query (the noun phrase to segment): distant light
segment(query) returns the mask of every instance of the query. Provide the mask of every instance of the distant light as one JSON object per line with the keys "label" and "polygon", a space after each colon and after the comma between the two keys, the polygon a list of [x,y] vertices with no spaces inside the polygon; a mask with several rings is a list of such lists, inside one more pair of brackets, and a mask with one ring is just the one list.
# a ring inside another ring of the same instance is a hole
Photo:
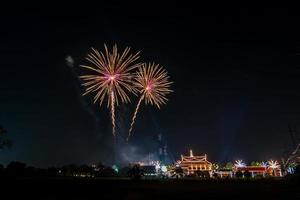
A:
{"label": "distant light", "polygon": [[114,171],[118,173],[119,171],[118,167],[115,165],[113,165],[112,168]]}
{"label": "distant light", "polygon": [[157,172],[160,168],[161,170],[161,166],[159,161],[156,161],[155,164],[155,168]]}
{"label": "distant light", "polygon": [[273,169],[277,169],[281,167],[280,166],[277,161],[269,160],[271,161],[268,161],[269,168]]}
{"label": "distant light", "polygon": [[244,164],[242,160],[239,160],[235,161],[235,165],[234,163],[235,167],[245,167],[246,166],[245,162]]}
{"label": "distant light", "polygon": [[290,174],[294,174],[295,173],[295,169],[293,167],[289,167],[288,169],[287,167],[287,172]]}
{"label": "distant light", "polygon": [[74,58],[73,60],[72,56],[68,55],[65,59],[66,60],[66,64],[70,67],[73,67],[74,65]]}
{"label": "distant light", "polygon": [[265,167],[267,167],[268,163],[267,165],[267,162],[261,162],[260,166]]}
{"label": "distant light", "polygon": [[193,157],[193,152],[194,151],[190,150],[190,157]]}
{"label": "distant light", "polygon": [[162,172],[167,172],[167,167],[164,165],[162,166],[161,167]]}

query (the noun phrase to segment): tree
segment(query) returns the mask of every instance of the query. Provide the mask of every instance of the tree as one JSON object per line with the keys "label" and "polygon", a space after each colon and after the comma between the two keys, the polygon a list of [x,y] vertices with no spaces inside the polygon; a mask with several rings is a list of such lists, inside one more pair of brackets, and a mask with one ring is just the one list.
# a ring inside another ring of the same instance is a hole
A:
{"label": "tree", "polygon": [[132,178],[133,179],[140,179],[144,174],[140,166],[138,165],[134,165],[128,172],[128,176]]}
{"label": "tree", "polygon": [[172,177],[174,177],[178,179],[179,178],[185,177],[184,176],[184,172],[182,168],[180,167],[176,167],[170,170],[171,176]]}
{"label": "tree", "polygon": [[262,164],[260,162],[256,161],[252,161],[251,164],[251,166],[260,166]]}
{"label": "tree", "polygon": [[243,177],[243,173],[241,171],[237,171],[235,174],[236,178],[242,178]]}
{"label": "tree", "polygon": [[225,169],[230,169],[230,171],[233,167],[233,163],[232,162],[228,162],[227,164],[226,162]]}
{"label": "tree", "polygon": [[62,171],[57,168],[53,167],[49,167],[47,170],[47,176],[51,177],[55,177],[58,176],[58,172],[60,171],[60,172]]}
{"label": "tree", "polygon": [[251,178],[251,173],[249,171],[245,171],[244,173],[244,177],[247,178]]}
{"label": "tree", "polygon": [[12,145],[12,141],[6,138],[5,135],[7,132],[3,127],[3,126],[0,125],[0,149],[4,149],[6,147],[10,148]]}
{"label": "tree", "polygon": [[220,176],[216,173],[212,173],[214,174],[212,175],[214,178],[218,178]]}
{"label": "tree", "polygon": [[78,166],[74,164],[69,164],[71,165],[66,165],[62,167],[62,172],[64,176],[75,176],[78,172]]}
{"label": "tree", "polygon": [[218,170],[220,167],[221,166],[217,163],[213,163],[212,166],[212,170]]}
{"label": "tree", "polygon": [[9,175],[14,176],[24,176],[26,173],[26,164],[21,162],[13,161],[11,162],[7,165],[7,166],[6,170]]}
{"label": "tree", "polygon": [[298,177],[300,177],[300,165],[297,165],[295,168],[295,175]]}
{"label": "tree", "polygon": [[4,171],[4,167],[1,163],[0,165],[0,177],[3,173]]}

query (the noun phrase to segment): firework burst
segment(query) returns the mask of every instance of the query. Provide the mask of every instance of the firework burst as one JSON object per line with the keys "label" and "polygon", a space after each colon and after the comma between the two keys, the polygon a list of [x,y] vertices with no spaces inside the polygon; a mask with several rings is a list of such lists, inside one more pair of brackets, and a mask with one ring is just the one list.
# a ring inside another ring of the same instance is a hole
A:
{"label": "firework burst", "polygon": [[168,81],[169,77],[167,71],[162,68],[159,64],[152,63],[146,64],[144,63],[138,70],[134,79],[134,85],[141,95],[138,102],[134,113],[129,131],[129,134],[127,138],[127,142],[129,140],[138,111],[142,101],[144,100],[146,104],[156,105],[159,109],[162,104],[166,104],[167,100],[166,95],[173,91],[170,88],[172,82]]}
{"label": "firework burst", "polygon": [[120,101],[125,103],[130,102],[130,97],[129,99],[128,93],[135,93],[135,89],[132,85],[131,76],[131,71],[136,68],[140,66],[140,63],[134,63],[139,57],[139,52],[135,54],[129,54],[131,48],[126,47],[124,51],[120,54],[118,51],[117,45],[114,45],[112,51],[109,51],[106,45],[104,43],[104,52],[100,52],[93,48],[91,52],[87,55],[86,60],[90,62],[91,65],[81,65],[81,67],[89,70],[94,73],[80,76],[83,81],[83,86],[85,86],[85,93],[82,95],[90,94],[90,93],[94,94],[94,103],[99,102],[101,107],[104,100],[107,99],[107,107],[110,108],[111,113],[112,127],[112,133],[115,138],[115,105],[119,105]]}

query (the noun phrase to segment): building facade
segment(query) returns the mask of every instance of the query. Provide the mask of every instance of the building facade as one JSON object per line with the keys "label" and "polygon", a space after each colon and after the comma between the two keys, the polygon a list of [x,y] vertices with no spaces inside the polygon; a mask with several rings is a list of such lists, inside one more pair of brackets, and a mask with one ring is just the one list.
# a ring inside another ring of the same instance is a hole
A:
{"label": "building facade", "polygon": [[182,160],[178,161],[178,165],[182,168],[183,172],[188,175],[194,174],[200,171],[201,172],[208,172],[210,176],[211,175],[212,169],[212,163],[208,161],[207,160],[207,155],[195,156],[194,157],[193,152],[194,151],[190,150],[190,154],[189,156],[185,156],[181,155],[181,159]]}
{"label": "building facade", "polygon": [[246,171],[250,172],[252,177],[259,176],[264,176],[262,177],[268,176],[281,177],[282,175],[281,169],[279,168],[273,169],[269,167],[265,166],[246,166],[242,167],[237,167],[233,168],[234,173],[238,172],[239,171],[243,173],[247,172]]}

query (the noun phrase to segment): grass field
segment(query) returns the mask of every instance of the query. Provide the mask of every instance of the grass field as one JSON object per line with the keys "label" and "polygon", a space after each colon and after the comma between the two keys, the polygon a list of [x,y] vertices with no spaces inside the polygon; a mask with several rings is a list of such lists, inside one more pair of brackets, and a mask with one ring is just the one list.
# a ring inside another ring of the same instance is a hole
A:
{"label": "grass field", "polygon": [[138,180],[122,179],[118,178],[114,179],[79,179],[67,178],[45,179],[28,179],[11,179],[1,180],[1,193],[12,199],[43,199],[47,200],[58,199],[76,199],[80,200],[99,199],[172,199],[186,199],[191,198],[202,199],[208,197],[222,199],[271,199],[300,199],[300,187],[296,181],[276,180],[187,180]]}

